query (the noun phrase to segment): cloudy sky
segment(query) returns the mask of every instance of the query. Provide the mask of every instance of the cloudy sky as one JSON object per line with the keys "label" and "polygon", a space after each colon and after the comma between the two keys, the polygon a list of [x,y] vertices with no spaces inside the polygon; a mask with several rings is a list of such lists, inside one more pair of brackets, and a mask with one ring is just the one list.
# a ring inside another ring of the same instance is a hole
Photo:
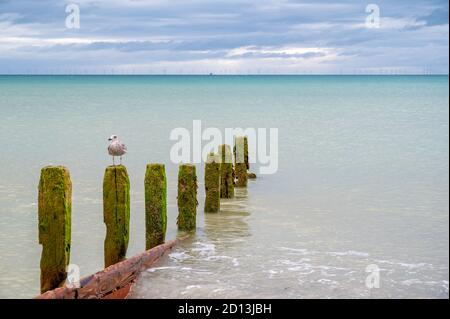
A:
{"label": "cloudy sky", "polygon": [[[63,73],[136,74],[141,73],[160,74],[183,73],[251,74],[266,73],[274,74],[371,73],[449,73],[448,59],[449,41],[448,1],[432,0],[344,0],[340,1],[322,0],[96,0],[62,1],[58,0],[0,0],[0,73]],[[77,4],[80,11],[80,26],[76,29],[71,13],[66,13],[66,6],[73,3]],[[367,6],[372,3],[378,6],[380,15],[379,26],[376,20],[376,11],[366,12]]]}

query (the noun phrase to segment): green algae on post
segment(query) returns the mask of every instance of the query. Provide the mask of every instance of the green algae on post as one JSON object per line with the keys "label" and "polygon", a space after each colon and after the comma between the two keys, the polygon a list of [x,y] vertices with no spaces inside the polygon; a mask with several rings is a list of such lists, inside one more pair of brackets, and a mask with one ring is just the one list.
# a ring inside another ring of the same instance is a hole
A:
{"label": "green algae on post", "polygon": [[145,210],[146,232],[146,250],[147,250],[164,243],[167,226],[167,185],[165,167],[163,164],[148,164],[147,167],[145,177]]}
{"label": "green algae on post", "polygon": [[243,138],[243,160],[242,157],[238,160],[245,162],[246,168],[248,170],[250,169],[249,160],[249,154],[248,137],[246,136],[242,136],[244,137],[235,137],[235,141],[234,152],[236,157],[236,139],[240,139],[239,144],[240,143],[242,143],[242,140]]}
{"label": "green algae on post", "polygon": [[183,164],[179,166],[178,181],[178,195],[177,200],[179,213],[177,222],[179,230],[184,231],[190,231],[195,230],[196,226],[196,209],[198,204],[197,199],[197,184],[196,169],[194,165],[188,164]]}
{"label": "green algae on post", "polygon": [[67,168],[60,166],[47,166],[42,169],[38,189],[38,200],[39,242],[42,246],[42,251],[40,263],[41,274],[40,279],[41,293],[54,289],[63,284],[67,276],[66,268],[69,263],[70,258],[71,240],[71,204],[72,186],[69,172]]}
{"label": "green algae on post", "polygon": [[234,172],[233,167],[232,154],[231,149],[229,145],[223,145],[225,144],[219,146],[219,157],[221,162],[220,169],[221,178],[220,189],[220,198],[234,198]]}
{"label": "green algae on post", "polygon": [[248,170],[250,169],[249,162],[249,156],[248,141],[248,137],[246,136],[244,136],[244,160],[246,165],[246,169]]}
{"label": "green algae on post", "polygon": [[204,209],[205,212],[214,213],[220,211],[220,159],[214,153],[210,153],[207,158],[205,165],[205,191],[206,195]]}
{"label": "green algae on post", "polygon": [[125,258],[129,239],[130,201],[130,181],[125,166],[120,165],[118,166],[110,166],[106,168],[103,183],[103,206],[104,222],[106,226],[106,237],[104,243],[104,256],[105,268],[122,260]]}
{"label": "green algae on post", "polygon": [[247,156],[247,163],[248,161],[248,152],[246,155],[245,149],[245,143],[246,137],[235,137],[234,155],[235,157],[235,171],[236,183],[236,187],[247,187],[247,167],[245,155]]}

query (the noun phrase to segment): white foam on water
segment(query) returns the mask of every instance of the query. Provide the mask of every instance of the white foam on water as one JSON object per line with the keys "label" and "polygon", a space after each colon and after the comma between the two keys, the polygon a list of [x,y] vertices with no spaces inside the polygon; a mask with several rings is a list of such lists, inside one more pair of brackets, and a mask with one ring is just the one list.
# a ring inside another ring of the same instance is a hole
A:
{"label": "white foam on water", "polygon": [[152,272],[150,273],[155,272],[161,270],[175,269],[178,267],[172,266],[167,266],[163,267],[158,267],[150,268],[145,271],[150,272]]}
{"label": "white foam on water", "polygon": [[177,261],[181,261],[192,258],[193,257],[183,251],[181,252],[173,252],[168,255],[170,259]]}
{"label": "white foam on water", "polygon": [[442,283],[443,283],[442,286],[447,294],[449,293],[449,281],[447,281],[443,280]]}
{"label": "white foam on water", "polygon": [[433,265],[428,263],[410,263],[398,262],[386,260],[376,260],[373,262],[377,263],[386,264],[397,266],[398,266],[410,269],[420,269],[427,268],[432,269],[433,267]]}
{"label": "white foam on water", "polygon": [[211,243],[195,242],[197,243],[194,243],[195,248],[192,248],[191,251],[196,252],[197,252],[201,255],[199,256],[205,256],[213,254],[215,251],[215,245]]}
{"label": "white foam on water", "polygon": [[214,256],[209,256],[205,258],[204,259],[204,260],[209,261],[214,261],[228,259],[232,259],[232,257],[219,255],[212,255]]}
{"label": "white foam on water", "polygon": [[293,252],[303,255],[313,254],[314,252],[309,251],[306,249],[296,248],[284,247],[280,247],[281,250]]}
{"label": "white foam on water", "polygon": [[356,256],[367,257],[371,255],[369,254],[364,252],[360,252],[351,250],[344,252],[327,252],[326,254],[330,255],[331,256]]}
{"label": "white foam on water", "polygon": [[336,281],[324,278],[317,280],[318,283],[328,285],[335,285],[339,283]]}
{"label": "white foam on water", "polygon": [[186,290],[196,289],[200,289],[202,287],[199,285],[190,285],[186,287]]}
{"label": "white foam on water", "polygon": [[418,284],[423,284],[423,281],[422,281],[418,279],[407,279],[409,280],[405,280],[401,282],[404,285],[411,286],[409,285]]}
{"label": "white foam on water", "polygon": [[323,270],[349,270],[349,268],[342,267],[328,266],[322,265],[317,266],[315,267]]}

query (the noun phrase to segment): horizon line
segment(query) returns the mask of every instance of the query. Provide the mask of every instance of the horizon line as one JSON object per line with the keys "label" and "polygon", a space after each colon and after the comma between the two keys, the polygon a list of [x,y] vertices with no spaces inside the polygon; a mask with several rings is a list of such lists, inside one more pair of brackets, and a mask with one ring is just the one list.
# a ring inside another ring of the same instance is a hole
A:
{"label": "horizon line", "polygon": [[400,73],[396,74],[390,73],[344,73],[305,73],[301,74],[297,73],[282,73],[278,74],[270,73],[263,73],[257,74],[253,73],[249,74],[239,73],[229,73],[231,74],[215,73],[133,73],[135,74],[119,73],[116,74],[112,73],[108,74],[104,73],[33,73],[0,73],[0,76],[449,76],[449,73]]}

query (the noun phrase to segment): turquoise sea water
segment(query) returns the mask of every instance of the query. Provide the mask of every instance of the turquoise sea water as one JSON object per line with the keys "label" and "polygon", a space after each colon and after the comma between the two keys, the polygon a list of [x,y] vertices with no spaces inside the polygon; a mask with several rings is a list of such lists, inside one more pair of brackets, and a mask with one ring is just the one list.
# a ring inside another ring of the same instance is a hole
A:
{"label": "turquoise sea water", "polygon": [[[102,182],[104,170],[111,160],[106,151],[108,136],[118,134],[130,151],[123,159],[131,178],[131,234],[128,256],[144,250],[144,176],[146,163],[161,162],[166,164],[168,179],[168,240],[176,236],[176,186],[177,166],[169,162],[169,151],[174,142],[169,140],[170,131],[178,126],[192,129],[192,120],[201,119],[203,127],[279,128],[279,169],[275,175],[260,176],[245,190],[239,190],[235,199],[223,201],[222,212],[215,215],[204,215],[203,165],[198,164],[199,188],[198,226],[196,234],[142,275],[132,296],[136,298],[248,297],[307,298],[435,297],[448,299],[449,263],[449,76],[32,76],[0,76],[0,297],[32,297],[39,293],[39,262],[41,249],[37,240],[37,186],[41,167],[51,164],[63,164],[70,169],[73,185],[72,236],[71,262],[79,265],[82,276],[102,269],[105,229],[102,219]],[[370,289],[365,286],[366,267],[373,264],[380,268],[380,289]],[[251,170],[258,172],[257,164]]]}

